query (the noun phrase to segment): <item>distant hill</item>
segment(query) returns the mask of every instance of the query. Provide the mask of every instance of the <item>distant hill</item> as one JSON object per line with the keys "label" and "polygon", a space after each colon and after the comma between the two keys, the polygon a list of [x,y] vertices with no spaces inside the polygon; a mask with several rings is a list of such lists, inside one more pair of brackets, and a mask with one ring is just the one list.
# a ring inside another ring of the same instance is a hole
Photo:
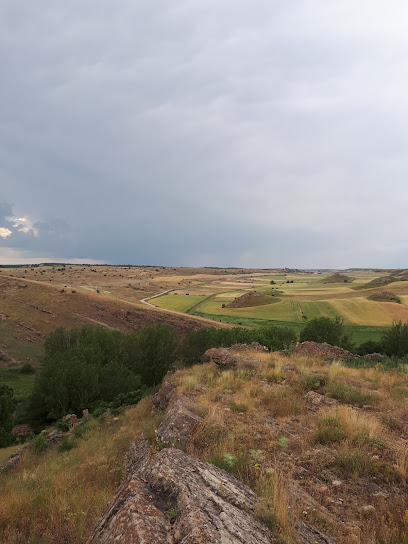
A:
{"label": "distant hill", "polygon": [[245,308],[249,307],[265,305],[275,303],[281,300],[276,294],[272,293],[265,293],[254,290],[243,294],[243,295],[235,299],[226,306],[229,308]]}
{"label": "distant hill", "polygon": [[391,292],[383,291],[379,291],[375,293],[374,293],[368,297],[367,296],[368,300],[380,302],[388,302],[401,303],[401,299],[398,296]]}
{"label": "distant hill", "polygon": [[351,283],[354,279],[350,277],[339,273],[336,273],[322,280],[322,283],[328,284],[333,283]]}

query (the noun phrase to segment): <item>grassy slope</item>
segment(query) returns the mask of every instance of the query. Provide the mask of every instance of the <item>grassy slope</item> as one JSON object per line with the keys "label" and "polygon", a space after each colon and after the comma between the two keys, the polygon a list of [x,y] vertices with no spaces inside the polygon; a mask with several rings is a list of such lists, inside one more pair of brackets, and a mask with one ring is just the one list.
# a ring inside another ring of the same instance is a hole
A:
{"label": "grassy slope", "polygon": [[[181,394],[189,396],[192,409],[206,420],[194,437],[189,453],[230,471],[253,488],[259,496],[255,514],[281,534],[282,542],[289,544],[294,515],[301,515],[288,493],[287,480],[302,475],[295,483],[334,514],[334,521],[317,517],[313,520],[326,532],[331,532],[344,544],[355,544],[351,533],[337,533],[336,520],[359,525],[360,544],[406,542],[408,528],[404,522],[404,513],[408,506],[405,491],[408,474],[407,447],[403,424],[408,414],[408,374],[384,373],[376,369],[350,369],[337,364],[328,367],[324,362],[312,358],[253,353],[257,368],[254,372],[221,370],[209,363],[176,372],[174,379]],[[14,473],[0,475],[0,541],[4,544],[12,544],[18,539],[26,544],[79,544],[85,541],[120,480],[123,459],[132,438],[143,429],[154,445],[154,429],[161,420],[152,418],[150,399],[145,399],[139,405],[107,423],[91,419],[86,433],[70,451],[60,452],[56,446],[41,454],[28,450]],[[322,380],[319,391],[339,399],[340,407],[314,414],[306,409],[304,394],[317,377]],[[375,504],[375,512],[367,519],[359,513],[363,504]],[[345,504],[338,502],[339,490],[330,484],[333,479],[342,479],[341,495]],[[373,495],[372,484],[375,475],[376,490],[387,494],[387,501]],[[360,407],[368,402],[373,406],[369,412]],[[341,406],[350,397],[353,406]],[[297,371],[285,373],[288,364]],[[381,520],[391,512],[386,524]]]}

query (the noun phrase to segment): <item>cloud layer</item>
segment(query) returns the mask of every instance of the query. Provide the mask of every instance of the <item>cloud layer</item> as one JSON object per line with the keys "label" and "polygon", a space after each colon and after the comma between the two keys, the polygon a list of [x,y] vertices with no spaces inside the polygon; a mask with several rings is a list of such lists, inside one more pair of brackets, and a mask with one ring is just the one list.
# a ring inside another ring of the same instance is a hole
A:
{"label": "cloud layer", "polygon": [[46,0],[30,5],[20,0],[5,0],[0,7],[0,65],[2,73],[0,92],[0,250],[0,260],[73,258],[137,264],[328,267],[369,266],[407,267],[408,245],[406,213],[408,200],[408,60],[407,7],[396,0],[289,1],[189,0],[180,3],[124,0],[118,4],[105,0],[58,2]]}

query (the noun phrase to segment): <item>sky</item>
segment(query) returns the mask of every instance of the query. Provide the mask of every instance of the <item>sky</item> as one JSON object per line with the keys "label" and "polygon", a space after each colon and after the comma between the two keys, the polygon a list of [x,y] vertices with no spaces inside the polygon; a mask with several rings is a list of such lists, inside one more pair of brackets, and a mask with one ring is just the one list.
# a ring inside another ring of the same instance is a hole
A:
{"label": "sky", "polygon": [[400,0],[125,0],[39,0],[35,2],[1,0],[0,11],[0,264],[53,261],[146,265],[326,268],[371,267],[408,268],[408,4]]}

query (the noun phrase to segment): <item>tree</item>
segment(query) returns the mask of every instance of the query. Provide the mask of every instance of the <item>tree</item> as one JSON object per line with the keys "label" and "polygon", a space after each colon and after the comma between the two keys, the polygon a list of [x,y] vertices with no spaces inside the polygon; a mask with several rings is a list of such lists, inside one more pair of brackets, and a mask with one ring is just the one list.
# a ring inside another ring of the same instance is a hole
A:
{"label": "tree", "polygon": [[310,320],[303,329],[300,334],[300,342],[311,341],[321,343],[326,343],[346,349],[352,349],[352,341],[351,336],[346,334],[342,318],[337,316],[333,319],[328,317],[321,317]]}
{"label": "tree", "polygon": [[13,427],[13,416],[17,403],[14,396],[14,392],[8,385],[1,385],[0,388],[0,447],[6,447],[12,443],[12,438],[11,431]]}

